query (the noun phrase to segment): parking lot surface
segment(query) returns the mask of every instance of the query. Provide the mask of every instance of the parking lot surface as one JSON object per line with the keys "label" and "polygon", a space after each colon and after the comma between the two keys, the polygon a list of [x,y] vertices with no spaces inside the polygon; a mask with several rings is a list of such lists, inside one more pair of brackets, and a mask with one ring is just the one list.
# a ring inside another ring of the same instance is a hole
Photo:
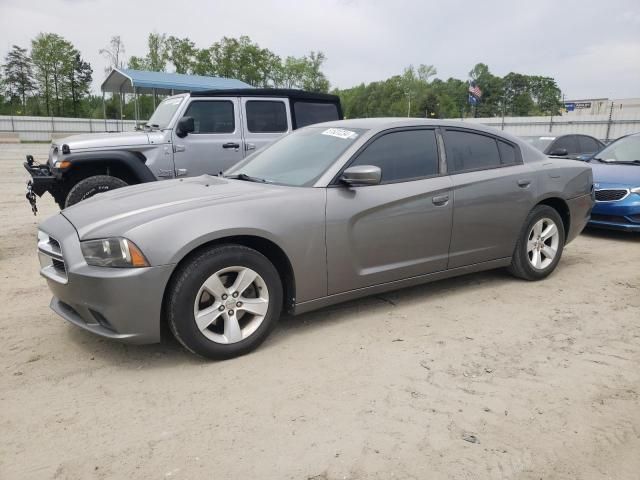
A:
{"label": "parking lot surface", "polygon": [[207,362],[183,351],[175,342],[139,348],[103,340],[68,324],[48,309],[50,294],[39,273],[35,249],[37,221],[57,212],[50,196],[40,200],[41,214],[34,218],[23,196],[27,176],[20,163],[29,151],[44,161],[47,145],[0,145],[0,479],[172,478],[261,479],[565,479],[638,478],[640,458],[640,235],[587,231],[568,246],[556,272],[545,281],[533,283],[516,280],[503,271],[476,274],[355,301],[283,321],[266,342],[253,354],[226,362]]}

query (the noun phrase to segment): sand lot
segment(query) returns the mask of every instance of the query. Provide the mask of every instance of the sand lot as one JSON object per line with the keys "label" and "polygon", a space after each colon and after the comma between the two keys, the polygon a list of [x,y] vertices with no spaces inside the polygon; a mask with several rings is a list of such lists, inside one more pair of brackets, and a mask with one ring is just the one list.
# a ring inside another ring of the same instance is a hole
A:
{"label": "sand lot", "polygon": [[49,310],[49,291],[38,273],[35,243],[37,221],[57,212],[50,196],[40,201],[41,214],[34,218],[23,196],[27,175],[20,163],[27,151],[46,157],[47,145],[0,145],[0,479],[174,478],[191,479],[638,479],[640,470],[640,236],[588,231],[567,247],[557,271],[545,282],[531,283],[515,280],[503,271],[476,274],[349,303],[284,321],[258,352],[227,362],[208,362],[186,353],[176,343],[135,347],[103,340],[68,324]]}

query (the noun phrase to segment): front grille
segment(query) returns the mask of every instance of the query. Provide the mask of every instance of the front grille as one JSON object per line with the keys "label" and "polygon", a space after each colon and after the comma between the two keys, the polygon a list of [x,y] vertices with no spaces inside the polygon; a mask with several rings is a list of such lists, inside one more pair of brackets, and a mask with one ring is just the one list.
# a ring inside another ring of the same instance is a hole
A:
{"label": "front grille", "polygon": [[617,201],[621,200],[627,196],[629,192],[627,189],[603,189],[597,190],[595,192],[596,201],[604,202]]}
{"label": "front grille", "polygon": [[66,267],[64,261],[63,261],[56,259],[52,259],[52,266],[53,266],[55,270],[64,275],[66,275]]}
{"label": "front grille", "polygon": [[66,267],[60,243],[55,238],[50,237],[46,232],[38,231],[38,250],[41,267],[41,273],[46,277],[61,283],[67,283],[68,280]]}

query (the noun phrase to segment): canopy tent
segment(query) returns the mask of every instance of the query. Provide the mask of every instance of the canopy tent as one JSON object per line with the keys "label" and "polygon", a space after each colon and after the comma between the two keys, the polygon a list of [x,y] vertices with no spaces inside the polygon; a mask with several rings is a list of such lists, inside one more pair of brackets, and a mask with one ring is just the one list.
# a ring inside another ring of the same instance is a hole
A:
{"label": "canopy tent", "polygon": [[164,95],[170,95],[175,93],[218,89],[239,88],[247,88],[251,86],[237,79],[173,73],[157,72],[114,68],[101,85],[101,90],[105,92],[118,93],[149,94],[154,93]]}
{"label": "canopy tent", "polygon": [[114,68],[103,82],[101,88],[103,95],[103,113],[106,121],[106,107],[104,101],[104,93],[119,94],[121,120],[122,118],[122,103],[124,94],[133,94],[135,103],[135,118],[137,122],[139,114],[137,98],[138,94],[153,94],[155,109],[156,95],[171,95],[186,92],[225,89],[251,88],[251,86],[239,80],[227,78],[196,75],[189,75],[174,73],[156,72]]}

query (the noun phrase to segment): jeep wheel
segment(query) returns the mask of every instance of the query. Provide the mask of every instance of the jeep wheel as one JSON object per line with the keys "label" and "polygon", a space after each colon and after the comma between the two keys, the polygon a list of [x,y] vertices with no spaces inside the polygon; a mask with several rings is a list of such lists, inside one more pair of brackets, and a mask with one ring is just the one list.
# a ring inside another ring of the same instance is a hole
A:
{"label": "jeep wheel", "polygon": [[96,175],[84,179],[80,181],[72,187],[67,196],[65,202],[65,208],[80,202],[97,194],[126,186],[129,185],[119,178],[107,175]]}

